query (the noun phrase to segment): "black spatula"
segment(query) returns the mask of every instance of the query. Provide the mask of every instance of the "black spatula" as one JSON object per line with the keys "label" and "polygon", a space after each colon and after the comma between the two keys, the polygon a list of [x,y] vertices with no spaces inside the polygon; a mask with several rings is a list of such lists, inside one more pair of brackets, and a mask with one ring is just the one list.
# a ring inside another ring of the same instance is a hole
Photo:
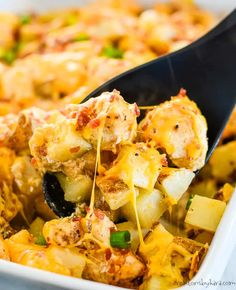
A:
{"label": "black spatula", "polygon": [[[208,127],[209,149],[207,155],[208,160],[218,142],[227,121],[235,105],[236,97],[236,10],[235,10],[216,27],[202,38],[190,45],[174,53],[162,57],[128,71],[112,79],[101,86],[89,95],[84,101],[92,97],[96,97],[105,91],[119,90],[126,101],[131,103],[135,102],[141,106],[156,105],[168,99],[182,88],[186,89],[190,98],[196,102],[203,114],[207,118]],[[50,185],[51,179],[49,175],[45,175],[43,180],[45,197],[49,205],[53,204],[52,209],[61,216],[69,215],[73,210],[72,204],[65,204],[62,208],[64,197],[52,191],[52,187]],[[58,203],[59,209],[55,210]]]}

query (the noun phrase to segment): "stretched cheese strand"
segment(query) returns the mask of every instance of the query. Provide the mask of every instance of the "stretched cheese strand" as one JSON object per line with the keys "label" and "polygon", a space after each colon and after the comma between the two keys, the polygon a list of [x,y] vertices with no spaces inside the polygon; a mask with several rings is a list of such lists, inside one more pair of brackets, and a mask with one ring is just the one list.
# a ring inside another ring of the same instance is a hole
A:
{"label": "stretched cheese strand", "polygon": [[102,119],[101,125],[99,126],[98,133],[97,149],[96,156],[95,167],[93,181],[92,191],[91,195],[90,204],[89,208],[90,208],[89,214],[92,214],[94,209],[95,197],[96,178],[96,175],[97,171],[101,165],[101,153],[100,153],[102,137],[104,126],[105,126],[106,114],[105,115]]}
{"label": "stretched cheese strand", "polygon": [[135,189],[134,184],[131,184],[129,187],[131,191],[132,196],[131,201],[134,209],[136,221],[137,227],[140,243],[140,245],[144,245],[143,234],[142,236],[142,231],[138,215],[137,208],[136,197],[136,193]]}

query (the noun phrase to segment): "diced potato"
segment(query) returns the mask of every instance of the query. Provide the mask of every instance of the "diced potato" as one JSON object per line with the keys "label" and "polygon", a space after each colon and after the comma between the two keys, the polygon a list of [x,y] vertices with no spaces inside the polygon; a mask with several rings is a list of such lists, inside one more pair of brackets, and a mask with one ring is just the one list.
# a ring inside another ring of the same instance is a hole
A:
{"label": "diced potato", "polygon": [[188,224],[194,227],[206,230],[210,232],[215,232],[223,214],[226,207],[226,203],[225,202],[197,195],[195,195],[193,199],[189,209],[186,216],[185,221]]}
{"label": "diced potato", "polygon": [[75,130],[75,125],[71,123],[66,124],[65,120],[64,122],[60,124],[55,128],[54,137],[48,144],[47,152],[50,159],[63,162],[80,156],[91,149],[92,149],[92,146],[81,137]]}
{"label": "diced potato", "polygon": [[[124,222],[122,223],[116,224],[118,230],[120,231],[124,231],[126,230],[130,232],[131,236],[131,247],[133,251],[136,251],[140,243],[140,239],[139,236],[138,231],[134,223],[129,221],[128,222]],[[145,236],[147,234],[148,230],[149,229],[143,229],[142,232],[143,236]]]}
{"label": "diced potato", "polygon": [[83,255],[78,252],[76,248],[65,248],[59,247],[55,245],[50,245],[46,247],[34,244],[34,240],[27,230],[22,230],[9,238],[6,242],[8,248],[11,261],[24,265],[41,269],[53,272],[64,275],[70,276],[74,276],[80,278],[83,270],[86,264],[86,259]]}
{"label": "diced potato", "polygon": [[93,183],[90,177],[85,175],[80,175],[75,179],[73,179],[64,175],[64,174],[61,173],[56,175],[65,194],[64,196],[66,201],[70,201],[75,203],[89,200],[91,193],[92,189],[92,185]]}
{"label": "diced potato", "polygon": [[12,173],[14,177],[14,180],[20,192],[26,195],[35,195],[41,192],[42,191],[41,187],[42,179],[40,175],[32,165],[30,156],[26,155],[22,156],[18,156],[15,160],[11,168]]}
{"label": "diced potato", "polygon": [[158,178],[156,185],[162,192],[166,194],[169,199],[170,199],[171,203],[176,204],[181,197],[188,188],[192,181],[195,175],[191,170],[186,169],[182,168],[178,169],[174,168],[164,167],[163,168]]}
{"label": "diced potato", "polygon": [[141,245],[139,250],[142,256],[143,256],[148,259],[159,251],[161,251],[163,255],[164,253],[165,255],[165,251],[172,242],[173,242],[174,236],[171,234],[159,223],[154,229],[149,232],[145,238],[145,244]]}
{"label": "diced potato", "polygon": [[42,218],[38,217],[31,223],[29,230],[29,231],[34,237],[38,237],[42,234],[42,230],[45,222]]}
{"label": "diced potato", "polygon": [[101,191],[103,196],[104,196],[105,200],[109,206],[112,210],[116,210],[120,208],[126,204],[130,201],[132,192],[131,191],[128,187],[122,180],[115,178],[98,177],[96,181],[97,185]]}
{"label": "diced potato", "polygon": [[56,263],[60,264],[69,269],[70,269],[70,274],[75,277],[81,278],[86,262],[85,258],[74,249],[69,249],[57,247],[53,246],[55,247],[50,247],[47,252],[48,257],[52,257],[54,258]]}
{"label": "diced potato", "polygon": [[234,191],[234,187],[229,184],[230,183],[225,183],[223,187],[218,191],[214,197],[214,198],[222,201],[229,202],[230,199]]}
{"label": "diced potato", "polygon": [[[144,228],[151,228],[154,223],[157,222],[162,215],[166,210],[167,209],[167,205],[162,194],[159,190],[155,189],[151,192],[149,192],[144,190],[140,190],[139,194],[137,197],[136,202],[138,215],[141,227]],[[134,210],[132,202],[127,203],[122,209],[122,213],[127,219],[132,221],[136,224],[136,219]]]}
{"label": "diced potato", "polygon": [[215,149],[210,160],[210,164],[212,168],[212,175],[219,180],[224,181],[222,182],[227,181],[231,179],[231,175],[236,169],[236,141],[232,141]]}
{"label": "diced potato", "polygon": [[114,166],[105,172],[105,177],[115,177],[120,179],[124,181],[129,187],[132,185],[149,190],[153,189],[160,171],[162,167],[162,163],[165,158],[162,154],[161,156],[158,151],[152,148],[148,148],[146,144],[142,143],[137,143],[130,145],[126,145],[122,147],[119,154],[117,158],[114,162]]}
{"label": "diced potato", "polygon": [[[171,289],[184,283],[186,278],[191,279],[199,268],[202,258],[207,250],[206,246],[195,241],[182,237],[174,236],[167,231],[160,223],[145,237],[144,244],[140,245],[139,251],[141,255],[147,263],[148,267],[148,276],[146,288],[140,288],[143,289]],[[160,284],[162,288],[155,288]],[[153,281],[151,277],[155,277]]]}

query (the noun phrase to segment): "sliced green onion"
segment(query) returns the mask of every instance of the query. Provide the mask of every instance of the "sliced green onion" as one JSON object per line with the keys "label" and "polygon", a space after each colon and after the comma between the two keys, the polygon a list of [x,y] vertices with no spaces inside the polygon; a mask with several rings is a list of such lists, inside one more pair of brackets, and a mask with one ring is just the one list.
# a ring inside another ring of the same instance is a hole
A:
{"label": "sliced green onion", "polygon": [[16,58],[16,53],[13,49],[9,49],[11,50],[5,51],[3,55],[1,55],[1,59],[7,63],[8,64],[12,64],[13,62]]}
{"label": "sliced green onion", "polygon": [[123,57],[123,51],[122,51],[118,48],[115,47],[111,45],[104,47],[103,52],[102,50],[102,55],[103,55],[109,58],[114,58],[119,59]]}
{"label": "sliced green onion", "polygon": [[31,16],[29,15],[23,15],[21,16],[20,17],[20,21],[22,25],[25,25],[30,23],[31,21]]}
{"label": "sliced green onion", "polygon": [[113,248],[128,249],[126,248],[130,247],[130,232],[128,231],[119,231],[115,232],[112,232],[110,236],[110,243]]}
{"label": "sliced green onion", "polygon": [[191,194],[187,202],[186,206],[186,210],[188,210],[189,209],[193,199],[194,195],[192,194]]}
{"label": "sliced green onion", "polygon": [[81,41],[85,41],[90,39],[88,35],[86,33],[82,33],[80,34],[74,38],[74,41],[79,41],[77,42]]}
{"label": "sliced green onion", "polygon": [[43,235],[42,234],[38,236],[35,242],[35,244],[45,246],[47,245],[46,241]]}

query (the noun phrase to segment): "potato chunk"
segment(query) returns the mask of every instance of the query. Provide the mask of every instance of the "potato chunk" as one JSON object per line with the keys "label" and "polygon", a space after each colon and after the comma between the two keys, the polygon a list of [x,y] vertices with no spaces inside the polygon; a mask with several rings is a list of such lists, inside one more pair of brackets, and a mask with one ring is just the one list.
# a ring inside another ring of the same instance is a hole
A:
{"label": "potato chunk", "polygon": [[206,121],[195,103],[189,100],[184,90],[181,90],[178,96],[172,97],[170,101],[166,101],[149,112],[146,116],[140,123],[138,128],[139,134],[139,139],[143,141],[148,141],[152,140],[155,144],[156,148],[160,148],[166,151],[166,152],[175,165],[189,169],[194,171],[201,168],[204,164],[207,150],[207,138],[206,134],[207,130],[207,126]]}
{"label": "potato chunk", "polygon": [[[159,219],[167,209],[168,205],[165,201],[164,197],[160,191],[156,189],[155,188],[152,192],[141,190],[140,191],[136,199],[136,203],[139,220],[141,227],[145,229],[150,229],[153,225],[153,224],[159,220]],[[134,210],[133,204],[134,203],[130,202],[129,203],[125,205],[122,209],[122,213],[127,219],[132,221],[136,224],[136,218]]]}
{"label": "potato chunk", "polygon": [[56,175],[65,194],[64,197],[66,201],[70,201],[75,203],[79,202],[88,201],[90,197],[92,189],[92,179],[88,176],[84,175],[80,175],[75,178],[76,179],[68,177],[63,174],[60,173]]}
{"label": "potato chunk", "polygon": [[226,207],[226,203],[225,202],[214,199],[208,198],[203,196],[195,195],[188,211],[185,220],[185,222],[191,226],[206,230],[210,232],[215,232],[223,214]]}
{"label": "potato chunk", "polygon": [[192,181],[195,175],[192,171],[184,168],[177,169],[175,168],[163,167],[157,181],[156,185],[168,198],[171,203],[172,204],[176,204],[181,197],[188,188]]}
{"label": "potato chunk", "polygon": [[[201,260],[207,249],[207,246],[186,238],[180,237],[175,237],[171,234],[159,223],[153,230],[148,233],[144,241],[145,243],[140,245],[139,251],[141,255],[148,264],[148,273],[144,283],[141,289],[160,289],[156,288],[158,284],[167,289],[171,289],[183,284],[193,277],[193,276],[197,271],[200,265]],[[153,288],[149,287],[153,286]]]}
{"label": "potato chunk", "polygon": [[224,182],[227,181],[234,179],[233,175],[236,170],[236,141],[232,141],[224,145],[222,145],[215,149],[215,150],[212,155],[210,160],[210,164],[212,169],[212,175],[219,180]]}
{"label": "potato chunk", "polygon": [[113,162],[113,166],[108,170],[104,174],[104,179],[113,177],[117,177],[123,181],[128,187],[135,186],[146,189],[151,190],[153,189],[158,176],[162,167],[163,162],[165,162],[165,155],[161,155],[158,151],[152,148],[148,148],[145,143],[137,143],[130,145],[125,145],[121,148],[117,159]]}

